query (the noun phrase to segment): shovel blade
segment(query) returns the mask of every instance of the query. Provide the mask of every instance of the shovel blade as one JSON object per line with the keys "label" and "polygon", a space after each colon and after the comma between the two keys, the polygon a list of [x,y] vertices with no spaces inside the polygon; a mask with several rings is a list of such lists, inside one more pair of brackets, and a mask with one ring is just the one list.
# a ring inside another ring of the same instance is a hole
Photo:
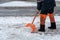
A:
{"label": "shovel blade", "polygon": [[34,33],[36,29],[36,25],[29,23],[25,25],[27,26],[25,27],[31,27],[32,29],[31,33]]}
{"label": "shovel blade", "polygon": [[29,27],[33,24],[29,23],[25,25],[27,26],[25,27]]}

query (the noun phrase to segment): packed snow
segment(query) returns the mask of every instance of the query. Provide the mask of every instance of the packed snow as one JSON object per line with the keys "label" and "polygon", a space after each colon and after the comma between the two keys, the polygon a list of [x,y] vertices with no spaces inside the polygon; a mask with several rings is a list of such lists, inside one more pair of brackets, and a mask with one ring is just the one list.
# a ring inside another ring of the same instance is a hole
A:
{"label": "packed snow", "polygon": [[[55,16],[55,18],[57,26],[57,30],[55,30],[57,34],[53,33],[54,34],[48,34],[44,35],[46,34],[41,35],[37,33],[31,33],[31,28],[28,28],[25,26],[27,23],[31,23],[33,18],[34,17],[30,17],[22,16],[24,17],[18,16],[20,17],[0,17],[0,40],[60,40],[60,33],[59,35],[60,31],[59,32],[60,28],[59,25],[60,27],[59,23],[60,25],[60,18],[59,20],[60,16]],[[49,18],[50,17],[47,17],[46,22],[46,32],[48,30],[47,27],[48,26],[50,25],[49,21],[50,23]],[[37,17],[34,24],[37,26],[35,27],[39,27],[39,17]]]}

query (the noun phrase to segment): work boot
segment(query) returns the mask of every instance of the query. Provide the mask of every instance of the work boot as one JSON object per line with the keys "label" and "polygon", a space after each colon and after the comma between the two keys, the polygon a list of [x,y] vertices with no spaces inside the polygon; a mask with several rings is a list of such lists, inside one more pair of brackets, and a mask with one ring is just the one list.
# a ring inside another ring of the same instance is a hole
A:
{"label": "work boot", "polygon": [[55,23],[51,23],[51,27],[48,27],[48,29],[56,29],[56,23],[54,22]]}
{"label": "work boot", "polygon": [[40,25],[40,29],[38,29],[38,31],[45,32],[45,25]]}

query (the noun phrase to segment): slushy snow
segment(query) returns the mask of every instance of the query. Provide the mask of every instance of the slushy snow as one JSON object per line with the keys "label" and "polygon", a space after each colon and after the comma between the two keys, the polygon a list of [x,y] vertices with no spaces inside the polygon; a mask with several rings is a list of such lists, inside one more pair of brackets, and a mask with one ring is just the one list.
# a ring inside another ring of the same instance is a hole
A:
{"label": "slushy snow", "polygon": [[[60,18],[59,20],[60,16],[55,16],[56,24],[57,22],[57,26],[58,32],[56,29],[57,34],[55,34],[49,35],[51,34],[44,35],[46,34],[41,35],[37,33],[29,33],[31,32],[31,28],[27,28],[25,25],[28,23],[32,23],[31,22],[33,18],[34,17],[30,17],[22,16],[24,17],[19,16],[21,17],[0,17],[0,40],[60,40],[60,33],[59,35],[60,31],[59,32],[60,28],[59,25],[60,27],[59,23],[60,25]],[[48,26],[50,25],[49,21],[50,23],[49,18],[50,17],[47,17],[46,22],[46,30],[48,30],[47,27]],[[39,17],[37,17],[34,24],[38,27],[39,27]]]}

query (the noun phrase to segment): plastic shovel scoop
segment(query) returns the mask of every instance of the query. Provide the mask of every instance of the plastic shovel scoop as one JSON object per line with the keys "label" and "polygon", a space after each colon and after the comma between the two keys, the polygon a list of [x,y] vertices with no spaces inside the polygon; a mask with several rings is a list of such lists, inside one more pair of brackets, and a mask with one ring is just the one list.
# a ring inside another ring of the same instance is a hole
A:
{"label": "plastic shovel scoop", "polygon": [[35,20],[38,13],[36,13],[33,19],[32,23],[30,23],[26,24],[26,27],[31,27],[32,29],[31,33],[34,33],[36,29],[36,25],[34,24],[33,24]]}

